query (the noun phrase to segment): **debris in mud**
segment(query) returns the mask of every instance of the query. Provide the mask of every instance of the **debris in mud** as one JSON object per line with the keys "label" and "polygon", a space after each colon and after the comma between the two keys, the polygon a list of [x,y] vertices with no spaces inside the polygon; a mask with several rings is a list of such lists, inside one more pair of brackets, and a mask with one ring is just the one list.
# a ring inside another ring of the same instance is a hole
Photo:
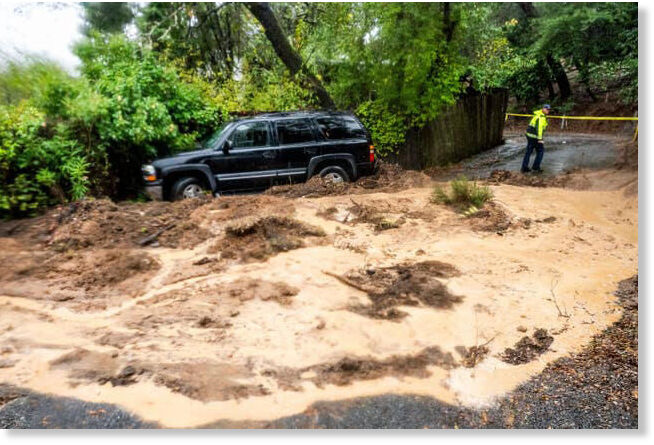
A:
{"label": "debris in mud", "polygon": [[501,205],[492,201],[486,203],[484,207],[476,212],[467,217],[471,224],[473,229],[481,231],[492,232],[500,234],[504,233],[511,227],[512,219],[510,215],[505,211]]}
{"label": "debris in mud", "polygon": [[108,377],[103,377],[98,380],[98,383],[102,384],[109,383],[113,386],[125,386],[133,384],[137,382],[136,376],[148,371],[142,368],[137,370],[134,366],[128,365],[121,370],[116,376]]}
{"label": "debris in mud", "polygon": [[350,307],[350,310],[372,318],[393,320],[402,318],[408,314],[396,308],[398,306],[423,306],[447,310],[464,299],[460,296],[451,294],[445,285],[440,282],[437,278],[447,278],[460,275],[458,270],[452,265],[438,261],[425,261],[413,264],[407,263],[383,268],[363,270],[353,270],[342,276],[326,273],[335,277],[345,284],[367,293],[372,303],[368,305]]}
{"label": "debris in mud", "polygon": [[354,205],[348,209],[349,214],[354,216],[352,219],[348,219],[348,222],[361,223],[370,223],[376,231],[381,231],[400,227],[400,226],[406,222],[404,216],[394,217],[379,210],[379,207],[366,204],[360,204],[352,199],[351,200]]}
{"label": "debris in mud", "polygon": [[223,290],[230,298],[236,298],[241,302],[247,301],[256,297],[262,301],[274,301],[282,305],[287,305],[291,303],[293,297],[299,293],[299,289],[282,282],[273,282],[262,280],[258,280],[246,278],[224,285]]}
{"label": "debris in mud", "polygon": [[277,195],[292,198],[306,197],[310,198],[334,195],[370,193],[375,192],[391,192],[410,188],[427,186],[432,180],[422,172],[411,170],[406,170],[397,164],[388,163],[380,161],[378,170],[374,175],[362,177],[352,183],[335,183],[317,176],[312,177],[307,182],[291,185],[274,186],[265,193],[269,195]]}
{"label": "debris in mud", "polygon": [[493,170],[490,175],[487,181],[491,184],[505,184],[517,186],[542,187],[552,187],[565,188],[584,189],[590,186],[589,180],[582,175],[575,175],[576,170],[569,170],[560,175],[552,176],[544,174],[537,175],[535,174],[525,174],[516,171],[500,170]]}
{"label": "debris in mud", "polygon": [[197,326],[201,328],[210,328],[225,329],[231,327],[232,323],[228,321],[223,321],[219,319],[215,319],[209,316],[202,316],[198,322],[197,321]]}
{"label": "debris in mud", "polygon": [[512,348],[507,348],[502,355],[502,359],[504,362],[516,365],[527,363],[531,361],[548,350],[554,339],[545,329],[537,329],[534,333],[532,337],[525,336]]}
{"label": "debris in mud", "polygon": [[300,248],[305,246],[304,238],[309,237],[317,238],[325,236],[325,232],[320,228],[303,223],[287,216],[268,215],[266,216],[243,218],[232,223],[225,228],[226,235],[209,249],[209,253],[220,253],[222,259],[236,259],[243,262],[264,260],[278,253]]}
{"label": "debris in mud", "polygon": [[307,368],[301,372],[313,371],[316,375],[311,380],[319,387],[326,384],[332,384],[342,386],[350,384],[354,381],[377,379],[388,375],[397,376],[408,376],[424,378],[430,376],[430,372],[426,368],[430,366],[437,366],[447,369],[453,369],[456,365],[451,353],[445,353],[437,346],[426,348],[414,355],[396,355],[384,360],[370,358],[346,357],[334,363],[321,364]]}
{"label": "debris in mud", "polygon": [[468,348],[461,346],[456,347],[455,350],[462,356],[461,360],[461,364],[465,367],[469,368],[473,368],[487,356],[489,352],[489,348],[485,345],[481,345],[477,346],[472,346]]}

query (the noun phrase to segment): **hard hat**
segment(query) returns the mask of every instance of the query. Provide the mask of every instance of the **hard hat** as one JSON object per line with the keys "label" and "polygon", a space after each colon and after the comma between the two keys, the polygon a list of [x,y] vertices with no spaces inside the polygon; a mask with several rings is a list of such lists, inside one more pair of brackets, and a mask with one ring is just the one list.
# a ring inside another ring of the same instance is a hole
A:
{"label": "hard hat", "polygon": [[545,109],[551,109],[551,106],[548,104],[544,104],[542,108]]}

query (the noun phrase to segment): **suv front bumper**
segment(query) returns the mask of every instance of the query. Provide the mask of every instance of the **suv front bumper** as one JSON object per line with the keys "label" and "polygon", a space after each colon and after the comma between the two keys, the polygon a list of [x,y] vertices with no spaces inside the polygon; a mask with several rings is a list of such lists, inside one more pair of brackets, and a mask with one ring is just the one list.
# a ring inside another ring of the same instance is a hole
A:
{"label": "suv front bumper", "polygon": [[155,183],[146,185],[145,187],[145,191],[148,196],[153,200],[159,201],[163,200],[163,187],[159,181]]}

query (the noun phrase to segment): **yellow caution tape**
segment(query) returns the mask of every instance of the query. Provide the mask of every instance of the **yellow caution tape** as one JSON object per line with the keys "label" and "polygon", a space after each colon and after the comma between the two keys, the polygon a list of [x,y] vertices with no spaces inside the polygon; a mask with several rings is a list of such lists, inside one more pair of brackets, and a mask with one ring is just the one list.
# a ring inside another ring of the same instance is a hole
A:
{"label": "yellow caution tape", "polygon": [[[604,117],[582,116],[558,116],[548,115],[547,118],[561,119],[580,120],[602,120],[625,121],[638,121],[638,117]],[[533,117],[533,114],[522,114],[506,113],[506,116],[527,117]]]}
{"label": "yellow caution tape", "polygon": [[[582,116],[560,116],[546,115],[547,118],[570,120],[594,120],[617,121],[638,121],[638,117],[604,117]],[[524,117],[533,117],[533,114],[527,114],[505,113],[505,121],[507,121],[509,116]],[[632,141],[633,143],[638,137],[638,125],[637,123]]]}

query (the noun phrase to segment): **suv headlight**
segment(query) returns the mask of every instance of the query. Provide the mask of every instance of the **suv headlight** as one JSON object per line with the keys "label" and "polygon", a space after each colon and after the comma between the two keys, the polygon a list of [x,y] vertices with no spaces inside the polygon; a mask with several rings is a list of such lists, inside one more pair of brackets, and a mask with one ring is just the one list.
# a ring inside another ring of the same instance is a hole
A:
{"label": "suv headlight", "polygon": [[148,182],[152,182],[156,180],[156,171],[153,165],[145,165],[143,166],[142,167],[142,173],[145,181]]}

